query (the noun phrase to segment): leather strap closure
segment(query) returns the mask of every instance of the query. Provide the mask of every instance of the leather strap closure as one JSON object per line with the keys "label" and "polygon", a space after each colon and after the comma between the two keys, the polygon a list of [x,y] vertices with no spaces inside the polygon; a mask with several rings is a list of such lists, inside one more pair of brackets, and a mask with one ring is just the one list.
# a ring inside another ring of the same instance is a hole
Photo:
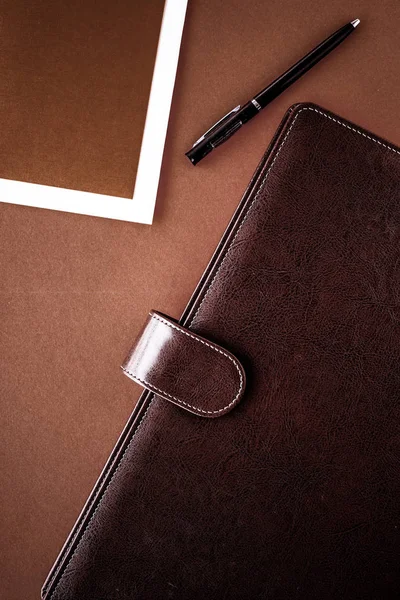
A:
{"label": "leather strap closure", "polygon": [[245,386],[245,375],[242,365],[229,351],[183,327],[168,317],[155,311],[151,311],[143,328],[122,368],[126,375],[155,394],[197,415],[210,418],[222,416],[231,410],[241,399]]}

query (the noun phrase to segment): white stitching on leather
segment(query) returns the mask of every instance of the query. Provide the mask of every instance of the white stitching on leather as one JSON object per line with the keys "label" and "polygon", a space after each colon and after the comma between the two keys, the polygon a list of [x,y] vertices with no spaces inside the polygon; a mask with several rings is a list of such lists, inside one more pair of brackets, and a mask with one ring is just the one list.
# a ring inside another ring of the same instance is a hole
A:
{"label": "white stitching on leather", "polygon": [[[72,560],[82,540],[85,533],[89,527],[97,512],[104,496],[112,482],[114,477],[117,472],[135,437],[143,423],[153,401],[151,400],[141,418],[132,437],[119,460],[114,472],[100,497],[97,501],[97,505],[85,528],[81,533],[81,536],[74,551],[65,566],[63,568],[61,561],[53,576],[46,586],[42,587],[46,600],[51,600],[51,598],[56,591],[64,575],[66,569]],[[62,572],[60,579],[48,598],[46,595],[54,580],[60,572],[62,568]],[[71,547],[79,535],[79,531],[77,533],[62,553],[68,552]],[[88,507],[88,512],[93,508],[94,504],[93,504]]]}
{"label": "white stitching on leather", "polygon": [[[317,113],[354,132],[400,155],[400,151],[358,130],[312,107],[303,107],[296,115],[278,150],[274,159],[271,164],[260,185],[260,187],[253,200],[250,204],[238,230],[226,251],[224,256],[198,308],[189,325],[190,327],[198,313],[211,288],[216,277],[230,249],[246,219],[251,209],[259,195],[268,175],[299,115],[305,110],[309,110]],[[100,497],[97,501],[98,503],[91,518],[82,532],[80,539],[74,551],[63,568],[61,563],[54,576],[58,574],[61,568],[63,571],[59,581],[49,596],[46,600],[50,600],[57,589],[64,575],[65,571],[76,553],[84,535],[91,523],[113,479],[121,465],[122,461],[125,456],[141,426],[154,399],[152,398],[135,431],[128,445],[120,459],[110,480]],[[54,577],[48,584],[47,588],[48,590],[54,580]]]}
{"label": "white stitching on leather", "polygon": [[209,293],[213,287],[214,282],[219,272],[247,218],[253,206],[254,205],[263,189],[265,182],[289,135],[297,119],[302,112],[306,110],[313,111],[358,134],[400,155],[400,151],[382,142],[375,138],[370,136],[359,130],[319,110],[312,107],[303,107],[296,115],[281,144],[270,166],[265,175],[253,200],[248,207],[247,211],[234,237],[226,250],[222,260],[211,281],[188,327],[192,325],[200,310]]}
{"label": "white stitching on leather", "polygon": [[400,155],[400,151],[393,147],[389,145],[384,143],[377,139],[345,123],[338,120],[331,116],[326,114],[319,110],[311,107],[306,107],[301,110],[310,110],[322,115],[340,125],[378,144],[394,152],[395,153]]}
{"label": "white stitching on leather", "polygon": [[153,391],[160,393],[185,406],[203,414],[218,414],[230,408],[237,400],[243,388],[243,378],[241,370],[237,361],[235,358],[213,344],[194,335],[186,331],[182,328],[169,322],[156,314],[152,314],[151,317],[187,336],[221,354],[230,360],[234,365],[238,372],[240,381],[239,389],[235,397],[229,404],[218,410],[206,410],[193,406],[146,381],[140,378],[136,375],[123,367],[122,368],[125,372],[139,382],[150,388]]}

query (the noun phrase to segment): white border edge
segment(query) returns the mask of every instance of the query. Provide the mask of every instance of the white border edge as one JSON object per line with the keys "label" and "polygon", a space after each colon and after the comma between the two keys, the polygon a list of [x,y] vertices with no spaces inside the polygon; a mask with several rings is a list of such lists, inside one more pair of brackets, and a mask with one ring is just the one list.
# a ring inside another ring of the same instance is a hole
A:
{"label": "white border edge", "polygon": [[41,208],[146,224],[152,224],[156,200],[165,142],[176,75],[187,5],[188,0],[166,0],[163,14],[143,135],[133,198],[129,199],[76,190],[0,178],[0,202]]}
{"label": "white border edge", "polygon": [[[149,223],[152,222],[155,206],[167,131],[174,88],[187,5],[188,0],[166,0],[163,16],[150,94],[140,154],[133,198],[147,207]],[[149,196],[152,200],[144,201]]]}

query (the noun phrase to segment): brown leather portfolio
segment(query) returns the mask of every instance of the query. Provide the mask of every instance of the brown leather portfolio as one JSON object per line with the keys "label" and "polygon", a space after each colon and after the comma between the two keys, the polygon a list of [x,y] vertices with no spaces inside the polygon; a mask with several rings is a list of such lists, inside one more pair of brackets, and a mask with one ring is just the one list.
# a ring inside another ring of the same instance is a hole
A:
{"label": "brown leather portfolio", "polygon": [[150,313],[123,368],[126,374],[146,388],[42,590],[46,600],[220,600],[224,599],[307,600],[392,600],[400,595],[400,149],[315,105],[298,103],[287,112],[179,323],[155,311]]}

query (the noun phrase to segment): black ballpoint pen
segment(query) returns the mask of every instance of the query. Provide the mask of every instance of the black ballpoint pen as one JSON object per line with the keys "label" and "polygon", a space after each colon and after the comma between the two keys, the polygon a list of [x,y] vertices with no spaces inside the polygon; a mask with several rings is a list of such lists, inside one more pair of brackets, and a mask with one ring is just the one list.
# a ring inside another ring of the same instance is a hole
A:
{"label": "black ballpoint pen", "polygon": [[260,92],[251,100],[242,106],[238,105],[228,113],[198,139],[186,154],[194,166],[215,148],[227,140],[245,123],[255,116],[261,110],[310,69],[342,42],[361,22],[358,18],[340,28]]}

